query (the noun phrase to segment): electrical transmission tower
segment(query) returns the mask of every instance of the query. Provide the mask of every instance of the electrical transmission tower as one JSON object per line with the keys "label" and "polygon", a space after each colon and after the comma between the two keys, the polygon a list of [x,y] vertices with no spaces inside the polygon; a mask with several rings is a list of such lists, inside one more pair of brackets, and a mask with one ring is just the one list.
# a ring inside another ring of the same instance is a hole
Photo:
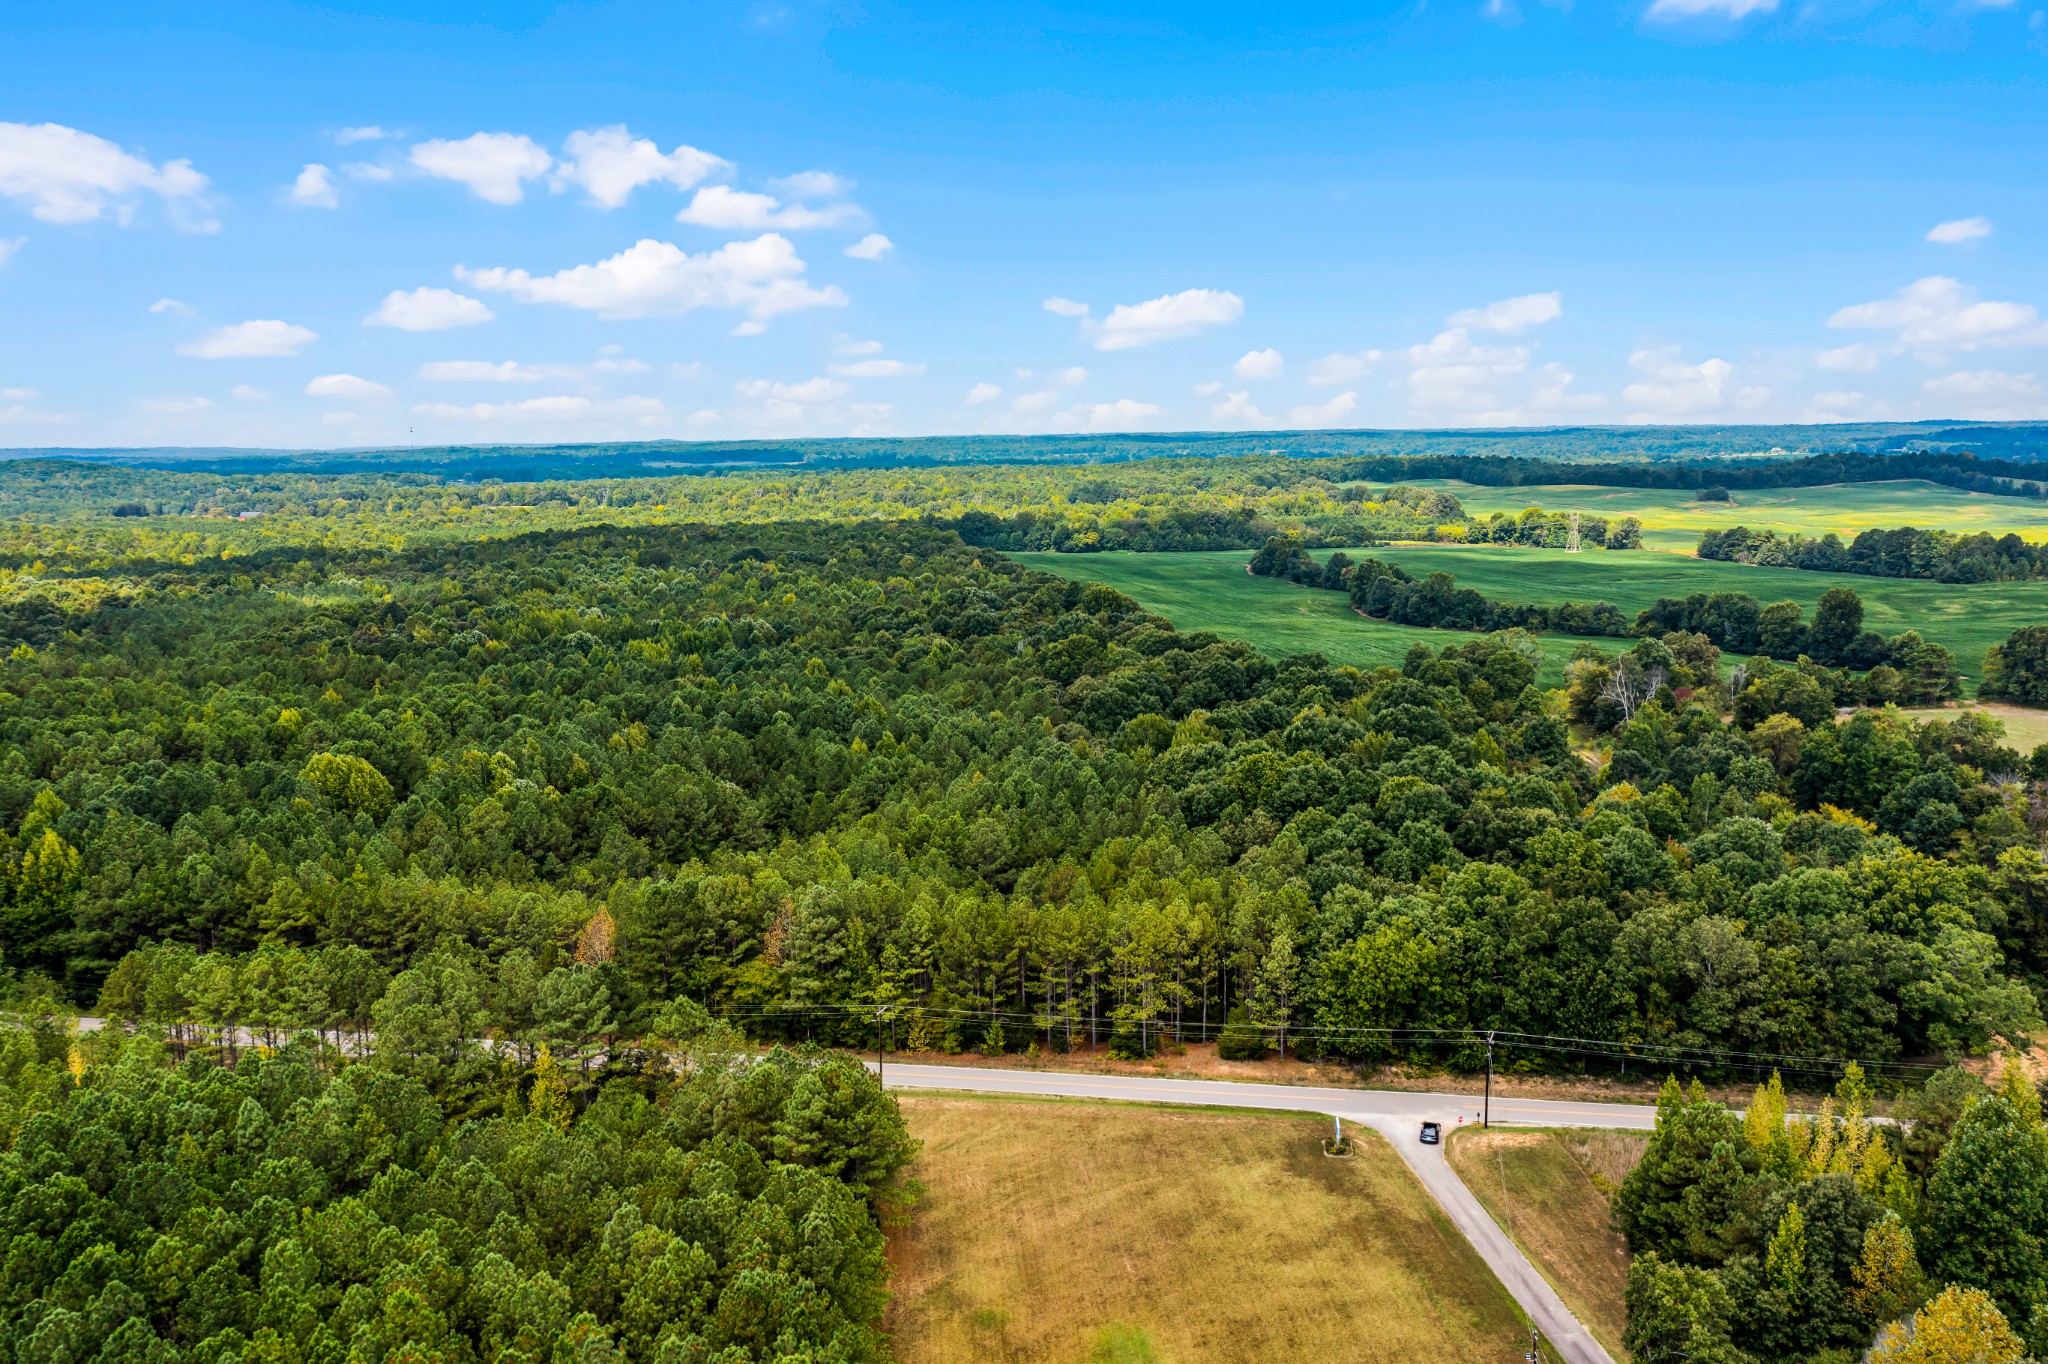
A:
{"label": "electrical transmission tower", "polygon": [[1581,551],[1582,547],[1580,528],[1580,514],[1575,511],[1570,514],[1570,523],[1566,548],[1566,552],[1577,553]]}

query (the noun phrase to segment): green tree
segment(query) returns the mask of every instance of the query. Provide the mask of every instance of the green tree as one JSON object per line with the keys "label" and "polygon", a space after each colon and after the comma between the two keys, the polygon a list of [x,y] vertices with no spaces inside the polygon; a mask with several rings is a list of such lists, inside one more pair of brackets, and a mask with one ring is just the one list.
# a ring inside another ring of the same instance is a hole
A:
{"label": "green tree", "polygon": [[2025,1320],[2047,1291],[2048,1260],[2044,1260],[2044,1234],[2048,1234],[2048,1138],[2003,1097],[1994,1095],[1976,1102],[1959,1119],[1928,1180],[1926,1220],[1932,1272],[1938,1279],[1983,1290],[1996,1299],[2009,1318]]}

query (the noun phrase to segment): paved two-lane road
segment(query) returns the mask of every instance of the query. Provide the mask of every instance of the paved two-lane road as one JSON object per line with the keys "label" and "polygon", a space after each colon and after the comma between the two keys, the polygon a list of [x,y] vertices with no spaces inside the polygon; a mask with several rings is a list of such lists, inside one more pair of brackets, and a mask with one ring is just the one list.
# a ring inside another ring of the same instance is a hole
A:
{"label": "paved two-lane road", "polygon": [[[1418,1140],[1421,1121],[1436,1120],[1448,1131],[1481,1120],[1481,1098],[1468,1095],[1332,1088],[888,1063],[883,1074],[890,1088],[950,1090],[1320,1112],[1372,1127],[1383,1133],[1567,1364],[1614,1364],[1607,1353],[1567,1308],[1552,1287],[1504,1233],[1447,1164],[1442,1146],[1424,1146]],[[1606,1127],[1647,1130],[1653,1127],[1656,1109],[1642,1105],[1495,1098],[1490,1109],[1494,1124]]]}

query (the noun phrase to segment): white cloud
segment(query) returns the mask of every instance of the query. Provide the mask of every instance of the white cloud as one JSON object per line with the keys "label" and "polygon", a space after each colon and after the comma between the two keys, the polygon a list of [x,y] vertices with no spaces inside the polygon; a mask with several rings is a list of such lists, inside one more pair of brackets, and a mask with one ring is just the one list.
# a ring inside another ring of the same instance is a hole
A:
{"label": "white cloud", "polygon": [[999,386],[988,382],[978,382],[969,390],[964,400],[967,405],[977,405],[992,401],[1000,397],[1003,391]]}
{"label": "white cloud", "polygon": [[1660,422],[1680,421],[1732,407],[1750,409],[1769,400],[1768,388],[1736,385],[1734,365],[1715,357],[1693,365],[1681,360],[1675,346],[1633,351],[1628,360],[1642,378],[1623,389],[1623,400],[1638,410],[1631,414],[1630,421]]}
{"label": "white cloud", "polygon": [[148,310],[151,314],[174,313],[184,316],[191,316],[194,310],[183,301],[168,297],[163,297],[151,304]]}
{"label": "white cloud", "polygon": [[1553,414],[1594,409],[1604,406],[1607,400],[1603,394],[1572,392],[1575,376],[1561,364],[1547,363],[1537,371],[1538,382],[1530,394],[1528,407],[1531,414]]}
{"label": "white cloud", "polygon": [[1047,410],[1055,405],[1059,400],[1058,395],[1051,391],[1037,391],[1023,394],[1012,400],[1011,407],[1012,412],[1021,415],[1026,415]]}
{"label": "white cloud", "polygon": [[387,182],[395,178],[396,170],[390,165],[378,162],[352,162],[342,165],[342,172],[352,178],[369,182]]}
{"label": "white cloud", "polygon": [[806,267],[787,238],[770,233],[748,241],[732,242],[714,251],[692,255],[669,243],[645,239],[606,260],[536,277],[521,269],[456,269],[457,278],[482,290],[506,293],[523,302],[557,304],[591,311],[609,319],[683,314],[699,308],[744,309],[757,324],[782,313],[823,306],[845,306],[847,298],[835,285],[816,289],[804,277]]}
{"label": "white cloud", "polygon": [[1823,350],[1815,355],[1816,364],[1823,370],[1852,373],[1868,372],[1875,369],[1880,357],[1876,348],[1860,343],[1853,343],[1842,347]]}
{"label": "white cloud", "polygon": [[731,329],[731,335],[738,337],[750,337],[765,334],[768,329],[767,323],[759,319],[749,319],[740,322]]}
{"label": "white cloud", "polygon": [[460,140],[435,139],[415,144],[410,151],[411,165],[432,176],[464,183],[481,199],[500,205],[516,204],[523,198],[523,182],[544,175],[554,163],[552,156],[526,135],[479,132]]}
{"label": "white cloud", "polygon": [[251,385],[244,384],[235,386],[230,392],[232,396],[239,400],[249,402],[258,402],[267,401],[270,395],[267,391]]}
{"label": "white cloud", "polygon": [[1408,381],[1410,406],[1418,411],[1453,416],[1466,421],[1499,423],[1486,415],[1503,408],[1492,388],[1498,380],[1526,370],[1529,352],[1523,346],[1491,347],[1474,344],[1464,327],[1450,327],[1427,342],[1409,347],[1405,353],[1411,365]]}
{"label": "white cloud", "polygon": [[1466,309],[1451,315],[1447,320],[1448,326],[1504,335],[1515,335],[1530,327],[1554,320],[1561,315],[1561,294],[1557,291],[1519,296],[1492,303],[1483,308]]}
{"label": "white cloud", "polygon": [[628,424],[643,427],[658,425],[666,413],[666,406],[656,399],[634,396],[603,402],[580,396],[560,395],[497,403],[456,404],[442,403],[421,404],[414,407],[415,414],[439,419],[492,424],[546,424],[591,420],[613,426]]}
{"label": "white cloud", "polygon": [[554,367],[524,365],[511,361],[494,363],[483,361],[441,361],[422,363],[417,372],[418,378],[432,382],[536,383],[548,378]]}
{"label": "white cloud", "polygon": [[894,244],[890,238],[880,233],[870,233],[844,249],[843,254],[848,257],[869,261],[877,261],[894,248]]}
{"label": "white cloud", "polygon": [[865,356],[878,354],[884,349],[883,342],[875,339],[860,339],[842,334],[835,339],[833,347],[834,353],[847,356]]}
{"label": "white cloud", "polygon": [[1137,304],[1117,305],[1101,324],[1094,343],[1097,349],[1108,351],[1143,347],[1160,341],[1191,336],[1209,328],[1236,320],[1243,312],[1243,300],[1233,292],[1204,289],[1190,289]]}
{"label": "white cloud", "polygon": [[4,268],[11,259],[26,242],[27,238],[8,238],[0,240],[0,268]]}
{"label": "white cloud", "polygon": [[2024,420],[2048,417],[2048,402],[2044,402],[2042,385],[2033,374],[1984,370],[1951,373],[1925,382],[1922,388],[1945,404],[1942,416],[1995,420]]}
{"label": "white cloud", "polygon": [[363,320],[366,326],[386,326],[413,332],[440,331],[492,321],[496,316],[483,301],[442,288],[424,286],[410,291],[394,290],[387,295],[377,310]]}
{"label": "white cloud", "polygon": [[1260,380],[1278,377],[1284,370],[1284,361],[1277,349],[1269,348],[1249,351],[1234,363],[1233,372],[1237,377],[1247,380]]}
{"label": "white cloud", "polygon": [[634,358],[616,358],[609,352],[616,352],[619,348],[615,346],[604,347],[605,357],[591,363],[587,368],[594,373],[638,374],[647,372],[650,367],[647,363]]}
{"label": "white cloud", "polygon": [[1704,16],[1716,16],[1738,21],[1753,13],[1770,13],[1777,9],[1778,0],[1655,0],[1648,12],[1648,17],[1655,19],[1671,19]]}
{"label": "white cloud", "polygon": [[253,320],[212,329],[178,347],[178,353],[190,357],[207,359],[262,358],[292,356],[317,339],[317,334],[310,329],[278,320]]}
{"label": "white cloud", "polygon": [[830,367],[833,374],[851,378],[875,378],[916,376],[925,372],[926,364],[892,359],[867,359],[844,364],[835,364]]}
{"label": "white cloud", "polygon": [[552,182],[557,191],[571,184],[582,188],[593,203],[610,210],[624,205],[638,186],[664,180],[682,190],[694,187],[714,173],[732,169],[729,161],[685,144],[664,155],[652,140],[633,138],[623,124],[608,127],[571,133],[565,141],[565,159],[558,165]]}
{"label": "white cloud", "polygon": [[1043,306],[1046,311],[1063,317],[1086,317],[1091,309],[1088,304],[1055,295],[1044,300]]}
{"label": "white cloud", "polygon": [[32,401],[40,396],[36,389],[25,387],[0,388],[0,401],[18,402],[23,401]]}
{"label": "white cloud", "polygon": [[832,401],[844,396],[851,391],[847,385],[825,377],[819,377],[793,384],[756,379],[735,384],[735,392],[741,396],[755,399],[768,398],[799,404],[817,404]]}
{"label": "white cloud", "polygon": [[383,140],[394,135],[379,126],[367,125],[341,128],[333,134],[333,140],[339,145],[349,145],[365,141]]}
{"label": "white cloud", "polygon": [[0,194],[26,207],[40,221],[62,225],[97,220],[111,209],[121,223],[129,222],[142,193],[153,193],[163,200],[176,226],[195,231],[215,231],[219,224],[207,215],[204,197],[210,181],[183,158],[156,165],[100,137],[56,123],[30,124],[0,122]]}
{"label": "white cloud", "polygon": [[836,227],[862,217],[861,210],[852,204],[840,203],[817,208],[794,204],[786,206],[770,195],[737,190],[725,185],[712,185],[698,190],[689,204],[675,216],[678,222],[715,229],[738,230],[784,229],[795,230]]}
{"label": "white cloud", "polygon": [[304,166],[286,196],[288,202],[303,207],[334,208],[338,206],[338,199],[329,168],[323,164],[309,163]]}
{"label": "white cloud", "polygon": [[1212,407],[1211,418],[1221,424],[1264,426],[1270,425],[1270,419],[1250,401],[1249,390],[1228,393],[1224,401]]}
{"label": "white cloud", "polygon": [[1125,398],[1109,402],[1079,405],[1066,415],[1069,420],[1075,419],[1089,430],[1100,431],[1129,429],[1142,424],[1162,411],[1158,405]]}
{"label": "white cloud", "polygon": [[1939,244],[1961,244],[1991,236],[1993,229],[1988,217],[1975,216],[1969,218],[1947,221],[1938,224],[1927,232],[1925,240]]}
{"label": "white cloud", "polygon": [[392,391],[384,385],[351,374],[339,373],[318,376],[307,383],[304,391],[308,396],[358,400],[388,397]]}
{"label": "white cloud", "polygon": [[1298,428],[1314,428],[1341,425],[1353,414],[1357,405],[1356,394],[1350,390],[1336,395],[1322,404],[1296,406],[1290,413],[1291,425]]}
{"label": "white cloud", "polygon": [[1089,376],[1085,366],[1070,366],[1053,371],[1051,377],[1059,383],[1069,386],[1076,386],[1086,383]]}
{"label": "white cloud", "polygon": [[1224,384],[1219,381],[1206,381],[1195,386],[1194,392],[1201,396],[1212,396],[1224,390]]}
{"label": "white cloud", "polygon": [[211,401],[203,397],[192,396],[157,399],[143,399],[136,404],[143,412],[153,415],[184,415],[204,410],[212,406]]}
{"label": "white cloud", "polygon": [[1850,390],[1835,390],[1816,393],[1809,400],[1803,419],[1817,421],[1834,421],[1858,414],[1868,401],[1866,395],[1860,391]]}
{"label": "white cloud", "polygon": [[1306,381],[1312,385],[1331,385],[1351,382],[1361,377],[1385,358],[1384,353],[1376,348],[1353,353],[1331,353],[1312,363]]}
{"label": "white cloud", "polygon": [[796,173],[769,182],[790,197],[800,199],[843,198],[855,188],[855,182],[834,173],[814,170]]}
{"label": "white cloud", "polygon": [[2027,346],[2048,344],[2048,333],[2035,306],[2010,302],[1978,301],[1973,290],[1950,277],[1929,275],[1900,290],[1894,298],[1841,308],[1827,320],[1831,328],[1894,330],[1900,343],[1926,350],[1972,350],[1986,346]]}

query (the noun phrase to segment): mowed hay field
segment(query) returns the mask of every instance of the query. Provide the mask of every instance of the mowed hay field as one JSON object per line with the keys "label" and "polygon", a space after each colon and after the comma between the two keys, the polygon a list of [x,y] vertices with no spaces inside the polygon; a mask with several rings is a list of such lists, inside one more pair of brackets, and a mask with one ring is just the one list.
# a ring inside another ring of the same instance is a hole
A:
{"label": "mowed hay field", "polygon": [[895,1295],[888,1322],[901,1363],[1155,1361],[1159,1364],[1283,1364],[1287,1361],[1518,1361],[1527,1345],[1520,1317],[1504,1290],[1381,1139],[1359,1130],[1353,1159],[1324,1157],[1322,1119],[1068,1102],[1018,1102],[903,1096],[910,1131],[925,1143],[913,1171],[927,1193],[891,1242]]}
{"label": "mowed hay field", "polygon": [[[1441,570],[1490,598],[1537,604],[1606,600],[1631,616],[1660,598],[1718,591],[1744,591],[1763,601],[1797,600],[1811,618],[1824,591],[1849,586],[1865,604],[1865,627],[1889,636],[1911,628],[1953,651],[1972,692],[1987,649],[2024,625],[2048,623],[2048,580],[1966,585],[1745,566],[1661,551],[1565,551],[1487,546],[1394,545],[1346,551],[1398,564],[1417,578]],[[1314,649],[1341,665],[1397,664],[1417,639],[1439,649],[1471,635],[1372,622],[1355,613],[1341,594],[1248,575],[1248,550],[1180,553],[1015,554],[1017,561],[1074,579],[1105,582],[1186,630],[1208,630],[1249,643],[1272,657]],[[1543,684],[1556,686],[1578,638],[1544,635]],[[1608,648],[1626,647],[1623,641],[1594,641]]]}
{"label": "mowed hay field", "polygon": [[1628,1266],[1626,1243],[1612,1225],[1608,1197],[1601,1184],[1614,1189],[1639,1157],[1649,1134],[1592,1130],[1522,1131],[1497,1129],[1454,1132],[1447,1152],[1451,1165],[1496,1220],[1538,1267],[1570,1308],[1616,1359],[1626,1358],[1621,1342],[1626,1320],[1624,1295]]}
{"label": "mowed hay field", "polygon": [[1418,480],[1412,486],[1449,491],[1472,513],[1517,512],[1532,505],[1555,511],[1577,510],[1611,519],[1630,514],[1642,520],[1646,545],[1690,551],[1703,531],[1739,525],[1816,537],[1832,531],[1847,541],[1862,530],[1910,525],[1968,533],[2017,533],[2032,542],[2048,538],[2048,502],[1965,492],[1920,480],[1731,492],[1731,503],[1699,502],[1689,491],[1628,489],[1566,484],[1503,488],[1483,487],[1458,481]]}

